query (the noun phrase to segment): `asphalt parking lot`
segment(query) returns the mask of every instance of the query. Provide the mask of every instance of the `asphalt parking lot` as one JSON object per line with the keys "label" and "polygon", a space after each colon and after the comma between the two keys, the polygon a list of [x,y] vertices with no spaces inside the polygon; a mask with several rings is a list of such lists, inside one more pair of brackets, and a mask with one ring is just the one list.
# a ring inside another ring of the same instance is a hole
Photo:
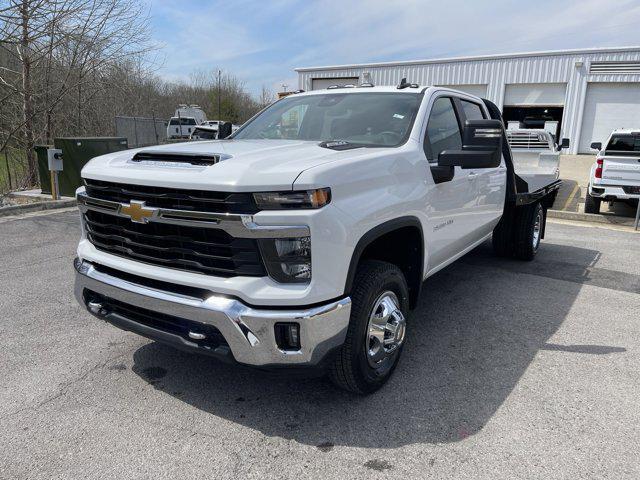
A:
{"label": "asphalt parking lot", "polygon": [[389,385],[370,397],[358,397],[338,391],[322,379],[293,380],[275,377],[183,353],[104,324],[84,312],[72,297],[72,262],[79,230],[77,212],[68,211],[0,221],[0,446],[0,479],[35,478],[395,478],[640,478],[640,400],[640,233],[550,222],[546,239],[534,263],[494,259],[488,243],[426,281],[418,310],[412,314],[404,356]]}

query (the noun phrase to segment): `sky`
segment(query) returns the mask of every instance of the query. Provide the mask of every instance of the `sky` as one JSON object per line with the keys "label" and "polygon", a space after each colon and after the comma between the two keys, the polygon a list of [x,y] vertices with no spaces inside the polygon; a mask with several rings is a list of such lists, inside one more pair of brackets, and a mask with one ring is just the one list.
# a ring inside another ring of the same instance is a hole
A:
{"label": "sky", "polygon": [[547,0],[512,1],[496,0],[403,0],[399,1],[387,0],[264,0],[147,0],[153,38],[158,47],[158,74],[167,80],[187,80],[192,72],[221,70],[232,74],[244,81],[248,91],[257,95],[263,86],[275,92],[283,89],[282,84],[287,84],[289,90],[298,88],[295,67],[440,58],[459,56],[579,48],[640,45],[640,0],[583,0],[579,1]]}

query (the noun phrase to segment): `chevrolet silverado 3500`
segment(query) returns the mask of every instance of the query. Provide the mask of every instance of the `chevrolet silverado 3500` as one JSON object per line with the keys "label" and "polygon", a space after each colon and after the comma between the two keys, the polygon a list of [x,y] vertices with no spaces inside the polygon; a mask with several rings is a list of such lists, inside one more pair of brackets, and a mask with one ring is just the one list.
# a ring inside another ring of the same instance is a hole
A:
{"label": "chevrolet silverado 3500", "polygon": [[302,369],[309,372],[326,372],[338,386],[357,393],[369,393],[383,385],[395,369],[411,326],[407,319],[410,309],[415,306],[424,280],[493,236],[495,253],[531,261],[544,235],[546,210],[552,203],[560,182],[554,178],[530,192],[526,175],[517,175],[499,111],[491,102],[454,90],[403,83],[395,87],[338,87],[287,96],[263,110],[228,139],[122,151],[95,158],[82,170],[84,185],[76,192],[82,219],[82,235],[75,260],[77,300],[92,314],[116,326],[176,347],[263,369]]}

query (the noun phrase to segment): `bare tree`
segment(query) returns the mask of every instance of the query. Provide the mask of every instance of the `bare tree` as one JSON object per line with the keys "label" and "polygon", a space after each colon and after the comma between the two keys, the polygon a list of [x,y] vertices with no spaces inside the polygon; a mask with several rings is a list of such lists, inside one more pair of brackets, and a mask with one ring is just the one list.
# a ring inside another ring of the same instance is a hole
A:
{"label": "bare tree", "polygon": [[272,91],[265,86],[263,85],[261,89],[261,93],[258,101],[260,108],[263,108],[269,105],[275,101],[275,97]]}
{"label": "bare tree", "polygon": [[274,99],[265,87],[257,100],[250,95],[241,80],[229,73],[222,75],[218,90],[216,77],[218,70],[193,72],[187,81],[167,82],[155,74],[154,45],[150,39],[148,16],[143,3],[136,0],[0,0],[0,152],[7,147],[23,155],[27,166],[26,185],[35,183],[36,164],[33,146],[40,142],[51,143],[54,137],[88,135],[101,136],[114,134],[114,116],[121,115],[169,118],[179,103],[199,104],[211,118],[217,116],[219,100],[222,119],[236,123],[243,122]]}
{"label": "bare tree", "polygon": [[0,141],[0,150],[18,134],[18,142],[25,150],[31,182],[35,181],[36,166],[34,152],[35,141],[43,137],[50,142],[52,136],[54,112],[75,91],[75,126],[79,134],[85,130],[82,115],[82,107],[87,94],[94,95],[104,85],[99,81],[103,70],[128,58],[143,55],[152,48],[149,40],[147,15],[140,3],[133,0],[0,0],[0,34],[6,49],[20,67],[18,71],[0,64],[0,83],[8,93],[21,98],[21,116],[18,126],[8,130]]}

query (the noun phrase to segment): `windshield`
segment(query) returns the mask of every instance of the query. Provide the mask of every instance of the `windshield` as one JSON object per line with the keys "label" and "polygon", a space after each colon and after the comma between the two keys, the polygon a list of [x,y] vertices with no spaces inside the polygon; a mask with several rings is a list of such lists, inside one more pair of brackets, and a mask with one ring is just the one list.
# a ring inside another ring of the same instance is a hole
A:
{"label": "windshield", "polygon": [[369,93],[345,93],[299,96],[290,96],[273,104],[235,134],[234,139],[279,139],[321,141],[338,140],[361,146],[374,147],[394,147],[404,142],[408,136],[419,107],[421,96],[417,94],[403,93],[373,92]]}

